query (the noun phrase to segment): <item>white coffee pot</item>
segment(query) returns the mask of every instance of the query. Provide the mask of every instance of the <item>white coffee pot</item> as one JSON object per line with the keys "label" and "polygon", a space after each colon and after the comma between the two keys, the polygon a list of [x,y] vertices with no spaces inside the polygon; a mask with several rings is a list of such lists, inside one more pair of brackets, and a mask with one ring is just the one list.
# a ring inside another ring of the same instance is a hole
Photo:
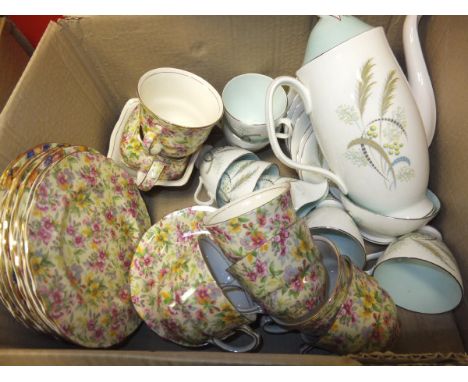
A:
{"label": "white coffee pot", "polygon": [[[382,27],[372,27],[351,16],[322,16],[312,31],[310,36],[303,66],[296,73],[297,79],[290,77],[279,77],[270,85],[266,100],[266,112],[270,142],[275,155],[285,164],[290,167],[322,175],[337,185],[343,193],[363,207],[378,213],[407,218],[423,216],[429,213],[433,207],[432,203],[426,196],[429,174],[428,146],[434,134],[436,116],[433,90],[422,53],[417,31],[419,16],[406,16],[403,33],[409,84],[389,45]],[[286,156],[281,149],[276,136],[272,105],[272,99],[276,89],[283,85],[289,86],[299,94],[303,101],[306,112],[310,118],[319,143],[330,170],[298,163]]]}

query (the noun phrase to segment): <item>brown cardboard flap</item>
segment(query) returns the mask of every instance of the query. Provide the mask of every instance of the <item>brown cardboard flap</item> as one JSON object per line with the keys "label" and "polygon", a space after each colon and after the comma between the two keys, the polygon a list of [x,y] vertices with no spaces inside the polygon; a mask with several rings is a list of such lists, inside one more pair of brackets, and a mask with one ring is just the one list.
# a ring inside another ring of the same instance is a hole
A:
{"label": "brown cardboard flap", "polygon": [[107,147],[113,120],[118,118],[118,109],[113,109],[98,82],[91,74],[76,51],[59,31],[60,27],[56,23],[51,23],[24,73],[11,96],[11,100],[0,115],[0,141],[2,145],[0,152],[0,168],[4,168],[9,161],[25,150],[42,142],[55,142],[90,145],[104,152]]}
{"label": "brown cardboard flap", "polygon": [[0,349],[0,365],[107,365],[112,366],[135,365],[147,366],[164,365],[202,365],[206,366],[223,365],[254,365],[315,366],[360,365],[358,361],[345,357],[331,356],[309,355],[263,354],[249,354],[215,353],[206,352],[202,353],[193,352],[189,353],[175,352],[120,351],[78,350],[60,350]]}
{"label": "brown cardboard flap", "polygon": [[0,17],[0,112],[2,110],[29,60],[29,55],[18,41],[15,28],[5,17]]}
{"label": "brown cardboard flap", "polygon": [[[468,181],[468,167],[466,163],[468,156],[468,127],[467,116],[468,94],[468,16],[434,16],[429,18],[425,30],[424,46],[429,68],[436,97],[438,117],[436,130],[434,139],[430,149],[431,160],[430,187],[440,198],[442,205],[440,214],[436,221],[443,233],[445,241],[456,257],[466,288],[468,277],[468,203],[467,199]],[[468,297],[465,293],[463,302],[456,311],[457,322],[467,348],[468,342]]]}
{"label": "brown cardboard flap", "polygon": [[248,16],[244,17],[230,16],[101,16],[62,21],[62,25],[73,38],[74,42],[86,53],[108,88],[111,95],[122,104],[127,99],[135,96],[139,77],[148,70],[159,67],[174,67],[194,72],[207,80],[220,91],[228,80],[236,75],[249,72],[257,72],[272,76],[291,75],[301,66],[304,51],[313,19],[309,16],[284,17],[280,16]]}
{"label": "brown cardboard flap", "polygon": [[[261,72],[274,76],[294,73],[301,63],[310,27],[315,21],[314,17],[220,16],[133,17],[96,17],[74,18],[51,24],[0,117],[0,170],[22,151],[41,142],[50,141],[88,145],[106,152],[111,131],[126,100],[135,95],[138,78],[147,70],[161,66],[174,66],[192,71],[206,78],[220,90],[233,75],[250,71]],[[448,243],[458,258],[464,279],[468,279],[468,257],[464,254],[468,247],[468,205],[465,201],[468,173],[464,160],[468,142],[468,135],[463,118],[466,113],[467,98],[466,87],[468,72],[467,17],[432,17],[426,22],[427,30],[424,41],[439,108],[439,124],[431,151],[431,187],[441,198],[443,206],[438,222]],[[392,350],[399,353],[444,352],[462,352],[463,345],[452,313],[430,316],[400,310],[402,337]],[[143,325],[119,351],[100,352],[51,350],[42,352],[17,350],[7,354],[18,362],[33,362],[33,355],[40,362],[46,363],[45,355],[69,357],[66,362],[82,362],[78,354],[85,354],[88,363],[98,354],[106,362],[126,356],[128,350],[135,350],[130,354],[152,355],[154,363],[179,359],[185,363],[199,357],[204,362],[212,349],[179,353],[166,359],[165,350],[178,350],[177,346],[163,341]],[[175,189],[158,187],[144,195],[154,222],[174,210],[192,205],[198,177],[196,170],[187,186]],[[15,323],[0,307],[0,347],[59,348],[72,346],[31,332]],[[364,20],[374,25],[383,25],[397,57],[401,57],[401,16],[364,16]],[[296,350],[297,339],[280,336],[266,336],[262,353],[289,353]],[[296,355],[286,356],[267,354],[248,355],[236,358],[244,363],[283,361],[287,359],[317,360]],[[458,309],[458,324],[468,339],[468,311],[466,303]],[[269,149],[259,153],[262,159],[278,162]],[[293,171],[281,165],[282,176],[292,175]],[[216,129],[210,141],[215,142],[221,137]],[[152,354],[141,350],[159,350]]]}

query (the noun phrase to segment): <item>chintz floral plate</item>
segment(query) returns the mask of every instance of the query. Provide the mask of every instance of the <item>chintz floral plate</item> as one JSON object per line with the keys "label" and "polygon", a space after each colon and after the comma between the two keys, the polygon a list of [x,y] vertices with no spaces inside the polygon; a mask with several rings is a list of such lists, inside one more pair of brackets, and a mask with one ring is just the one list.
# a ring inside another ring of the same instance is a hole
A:
{"label": "chintz floral plate", "polygon": [[84,151],[68,155],[46,171],[31,195],[31,202],[26,213],[25,230],[25,240],[26,256],[37,295],[45,308],[49,317],[60,330],[60,335],[72,342],[87,347],[108,347],[120,342],[137,328],[140,321],[131,303],[128,275],[131,259],[138,241],[150,225],[150,219],[144,203],[133,181],[127,173],[110,160],[97,153]]}

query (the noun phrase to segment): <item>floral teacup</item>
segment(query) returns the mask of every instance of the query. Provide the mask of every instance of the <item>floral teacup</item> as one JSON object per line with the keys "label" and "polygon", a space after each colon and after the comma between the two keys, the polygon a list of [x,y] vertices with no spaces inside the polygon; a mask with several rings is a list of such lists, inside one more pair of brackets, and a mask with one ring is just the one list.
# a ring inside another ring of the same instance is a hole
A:
{"label": "floral teacup", "polygon": [[213,127],[220,119],[223,113],[223,105],[221,97],[214,87],[200,77],[187,71],[171,68],[158,68],[145,73],[140,79],[138,85],[138,93],[141,105],[140,120],[144,134],[153,133],[146,146],[151,154],[159,154],[172,158],[180,158],[189,156],[198,150],[208,137]]}
{"label": "floral teacup", "polygon": [[[132,299],[135,309],[148,326],[163,338],[184,346],[201,346],[212,343],[225,350],[239,352],[252,350],[258,346],[260,341],[258,334],[248,327],[249,323],[255,320],[256,314],[243,314],[238,311],[215,280],[205,260],[198,239],[208,234],[202,224],[203,217],[214,208],[197,206],[171,213],[154,225],[145,233],[138,246],[132,262],[130,273],[130,282]],[[249,344],[244,346],[234,346],[222,341],[236,332],[243,332],[251,338]]]}
{"label": "floral teacup", "polygon": [[[292,287],[299,277],[309,272],[312,267],[318,275],[317,279],[316,296],[323,296],[326,288],[326,271],[322,264],[320,254],[312,239],[308,228],[303,220],[299,220],[288,227],[281,229],[279,233],[229,267],[228,271],[242,283],[255,299],[261,302],[268,296],[277,291],[281,293],[283,288]],[[275,312],[266,311],[271,315]]]}
{"label": "floral teacup", "polygon": [[[363,352],[382,351],[390,347],[399,335],[400,328],[395,304],[390,297],[378,284],[374,278],[369,276],[352,264],[349,258],[340,255],[335,245],[325,238],[317,236],[313,236],[322,253],[330,276],[335,280],[329,288],[327,301],[318,311],[295,322],[287,322],[274,317],[270,318],[284,329],[283,333],[293,329],[301,331],[303,339],[308,345],[308,349],[318,347],[341,354]],[[279,333],[278,327],[269,329],[267,324],[263,326],[266,331]],[[335,275],[330,274],[331,269],[335,269]],[[333,266],[332,258],[336,259]],[[264,324],[269,322],[264,320]]]}
{"label": "floral teacup", "polygon": [[120,143],[120,152],[125,163],[130,167],[138,171],[136,180],[138,187],[142,190],[148,190],[152,188],[159,179],[170,180],[175,180],[180,178],[184,173],[188,163],[189,157],[173,159],[174,158],[166,158],[161,155],[150,155],[145,145],[154,135],[150,132],[144,136],[143,141],[140,135],[139,107],[137,107],[131,114],[123,131]]}
{"label": "floral teacup", "polygon": [[212,235],[216,243],[220,246],[224,253],[232,262],[236,262],[252,251],[266,243],[269,239],[278,234],[280,230],[291,225],[297,219],[291,199],[289,183],[260,190],[238,199],[207,215],[204,219],[205,227]]}

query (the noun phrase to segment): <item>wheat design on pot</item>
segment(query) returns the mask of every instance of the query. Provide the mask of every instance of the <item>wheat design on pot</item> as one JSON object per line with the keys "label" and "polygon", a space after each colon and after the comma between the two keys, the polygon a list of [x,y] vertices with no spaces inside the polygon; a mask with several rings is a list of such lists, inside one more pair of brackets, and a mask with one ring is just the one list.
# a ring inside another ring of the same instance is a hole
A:
{"label": "wheat design on pot", "polygon": [[344,156],[355,165],[360,167],[369,166],[381,176],[388,189],[396,189],[398,182],[407,182],[415,176],[415,172],[408,157],[401,154],[407,140],[406,128],[407,124],[405,111],[402,107],[393,105],[394,96],[399,80],[396,70],[390,70],[387,74],[381,95],[380,114],[365,118],[367,101],[372,96],[378,97],[377,88],[378,83],[374,79],[373,69],[375,65],[371,57],[362,66],[360,77],[356,85],[356,105],[341,104],[336,111],[340,120],[346,124],[359,129],[361,136],[349,142]]}

